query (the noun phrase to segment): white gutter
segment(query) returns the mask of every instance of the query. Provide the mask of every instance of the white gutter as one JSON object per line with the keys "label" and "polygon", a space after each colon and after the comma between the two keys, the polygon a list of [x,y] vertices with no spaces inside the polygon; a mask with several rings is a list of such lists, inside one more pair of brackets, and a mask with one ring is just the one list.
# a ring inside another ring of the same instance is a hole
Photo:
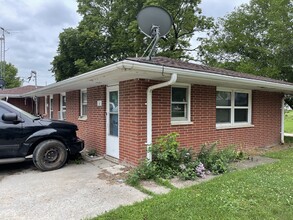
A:
{"label": "white gutter", "polygon": [[[164,66],[164,73],[169,74],[173,74],[175,71],[178,75],[178,76],[195,78],[199,80],[203,80],[213,82],[230,83],[236,86],[238,85],[247,86],[252,86],[265,89],[272,89],[277,90],[274,92],[281,92],[289,94],[293,94],[292,85],[253,79],[249,79],[235,76],[231,76],[213,73],[207,72],[184,69]],[[161,75],[162,68],[161,66],[147,63],[142,63],[135,61],[128,60],[124,60],[89,72],[55,83],[22,95],[27,96],[32,96],[48,92],[51,93],[58,88],[62,88],[68,84],[77,85],[83,80],[89,80],[95,77],[101,76],[115,70],[120,69],[130,69],[135,70],[142,71],[146,74],[145,78],[147,78],[148,72],[152,72],[157,73]]]}
{"label": "white gutter", "polygon": [[284,124],[285,118],[284,113],[285,107],[284,109],[285,103],[285,97],[282,98],[281,111],[281,143],[283,144],[285,143],[284,138]]}
{"label": "white gutter", "polygon": [[156,89],[169,86],[175,83],[177,79],[177,74],[175,73],[173,73],[170,80],[169,81],[158,84],[148,87],[147,92],[147,144],[146,142],[147,148],[147,158],[150,162],[152,159],[152,152],[151,154],[150,149],[152,142],[152,91]]}

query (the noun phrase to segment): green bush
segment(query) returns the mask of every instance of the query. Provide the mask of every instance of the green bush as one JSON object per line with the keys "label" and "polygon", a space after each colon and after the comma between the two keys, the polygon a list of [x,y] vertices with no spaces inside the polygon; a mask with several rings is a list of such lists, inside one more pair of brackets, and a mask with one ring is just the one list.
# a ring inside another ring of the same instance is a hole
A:
{"label": "green bush", "polygon": [[[150,150],[152,154],[152,161],[143,161],[128,177],[127,182],[131,185],[136,185],[140,180],[153,179],[163,178],[164,179],[169,179],[179,175],[180,176],[185,179],[194,179],[196,174],[194,173],[195,167],[193,167],[193,155],[191,149],[179,148],[179,144],[177,140],[178,134],[176,133],[171,133],[164,136],[162,136],[157,139],[155,143],[151,146]],[[182,167],[187,168],[182,170]]]}
{"label": "green bush", "polygon": [[180,164],[187,164],[192,161],[192,154],[191,149],[187,149],[183,148],[179,149],[179,144],[177,140],[178,134],[176,133],[171,133],[164,136],[160,137],[156,140],[155,144],[152,145],[150,149],[152,153],[152,163],[155,167],[156,171],[158,177],[165,178],[169,179],[177,175],[180,170]]}
{"label": "green bush", "polygon": [[230,146],[225,148],[222,150],[218,151],[217,148],[217,142],[216,142],[209,145],[207,144],[202,145],[201,151],[198,155],[198,160],[202,162],[204,164],[205,168],[211,171],[212,173],[217,174],[224,173],[228,171],[229,167],[229,163],[230,163],[238,159],[242,159],[239,157],[243,157],[243,152],[237,152],[234,146]]}
{"label": "green bush", "polygon": [[151,179],[155,180],[160,179],[169,179],[177,176],[181,179],[186,180],[193,180],[198,177],[204,177],[207,171],[210,171],[215,174],[227,172],[229,168],[229,163],[238,159],[244,155],[241,151],[239,155],[233,146],[217,151],[217,143],[213,143],[209,145],[206,144],[202,145],[201,151],[196,158],[191,149],[181,148],[177,140],[178,134],[176,133],[171,133],[164,136],[159,137],[154,144],[150,147],[150,151],[152,154],[152,161],[145,160],[128,175],[126,182],[133,186],[137,186],[140,180],[146,180]]}

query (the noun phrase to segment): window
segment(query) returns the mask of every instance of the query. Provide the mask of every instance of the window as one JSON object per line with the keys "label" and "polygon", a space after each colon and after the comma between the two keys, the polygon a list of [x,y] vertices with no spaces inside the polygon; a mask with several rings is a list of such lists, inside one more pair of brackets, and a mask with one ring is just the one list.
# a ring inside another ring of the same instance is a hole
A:
{"label": "window", "polygon": [[50,95],[50,103],[49,101],[50,105],[50,119],[53,119],[53,97],[54,96]]}
{"label": "window", "polygon": [[66,95],[67,94],[63,93],[61,94],[60,95],[60,108],[59,115],[59,119],[64,120],[66,119]]}
{"label": "window", "polygon": [[86,116],[87,116],[87,91],[88,90],[85,89],[81,90],[80,100],[80,103],[81,107],[80,105],[81,110],[80,111],[80,115],[81,117]]}
{"label": "window", "polygon": [[246,91],[227,89],[217,89],[216,102],[216,119],[217,127],[226,126],[230,126],[245,125],[251,124],[251,91]]}
{"label": "window", "polygon": [[171,103],[171,116],[172,122],[190,122],[190,85],[174,85],[176,86],[172,86]]}

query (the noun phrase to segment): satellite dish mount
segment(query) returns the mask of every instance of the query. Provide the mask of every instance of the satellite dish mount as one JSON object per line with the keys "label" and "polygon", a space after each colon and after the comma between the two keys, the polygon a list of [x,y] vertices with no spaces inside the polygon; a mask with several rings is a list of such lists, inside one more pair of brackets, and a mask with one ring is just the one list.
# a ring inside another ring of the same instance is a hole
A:
{"label": "satellite dish mount", "polygon": [[148,47],[145,51],[143,55],[144,56],[151,46],[151,48],[147,57],[148,60],[151,60],[151,57],[155,51],[156,46],[160,38],[165,37],[169,32],[173,23],[173,21],[171,15],[164,9],[160,7],[154,6],[149,6],[144,8],[138,13],[137,18],[139,29],[147,36],[153,39]]}

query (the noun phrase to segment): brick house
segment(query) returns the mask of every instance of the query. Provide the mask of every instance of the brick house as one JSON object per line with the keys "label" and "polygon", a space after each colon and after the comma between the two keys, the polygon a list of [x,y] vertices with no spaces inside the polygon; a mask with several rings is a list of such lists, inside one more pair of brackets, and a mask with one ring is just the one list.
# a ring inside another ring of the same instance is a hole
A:
{"label": "brick house", "polygon": [[173,132],[178,132],[181,146],[191,147],[198,152],[202,143],[218,141],[221,147],[233,144],[243,148],[250,148],[273,145],[284,141],[284,95],[293,93],[293,84],[277,80],[184,62],[161,57],[156,57],[151,60],[130,58],[84,74],[55,83],[34,91],[26,93],[27,96],[45,97],[39,113],[48,113],[48,117],[55,119],[62,119],[76,123],[79,128],[79,136],[85,140],[86,148],[95,148],[100,155],[105,155],[130,164],[136,165],[142,159],[147,157],[151,160],[151,154],[147,152],[147,148],[158,136]]}
{"label": "brick house", "polygon": [[37,115],[38,113],[36,110],[36,104],[37,106],[39,102],[41,106],[37,107],[37,108],[44,112],[44,97],[40,97],[26,96],[25,94],[27,93],[43,87],[44,86],[38,86],[36,89],[36,86],[30,85],[26,85],[28,86],[24,86],[8,89],[0,90],[0,99],[6,100],[8,102],[30,113],[35,114]]}

